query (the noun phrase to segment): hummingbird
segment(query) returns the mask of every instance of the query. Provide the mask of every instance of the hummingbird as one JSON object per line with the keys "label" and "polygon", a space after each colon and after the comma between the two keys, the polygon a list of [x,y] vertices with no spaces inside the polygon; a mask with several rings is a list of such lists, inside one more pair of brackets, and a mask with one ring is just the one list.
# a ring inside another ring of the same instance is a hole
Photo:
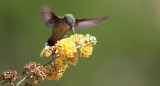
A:
{"label": "hummingbird", "polygon": [[95,18],[81,19],[75,19],[73,15],[71,14],[66,14],[63,16],[56,16],[56,14],[54,12],[49,6],[45,5],[42,8],[41,13],[41,17],[43,21],[46,25],[47,27],[52,28],[52,34],[48,40],[47,41],[45,45],[46,46],[54,46],[56,42],[64,38],[68,38],[67,37],[66,33],[69,31],[72,31],[75,35],[75,31],[81,29],[88,28],[96,25],[100,23],[109,18],[109,16],[99,17]]}

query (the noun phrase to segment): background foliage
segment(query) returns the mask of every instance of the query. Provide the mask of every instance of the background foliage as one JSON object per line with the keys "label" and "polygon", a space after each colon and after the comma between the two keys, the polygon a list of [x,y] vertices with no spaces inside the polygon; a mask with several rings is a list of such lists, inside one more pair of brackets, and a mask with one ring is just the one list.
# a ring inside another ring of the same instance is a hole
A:
{"label": "background foliage", "polygon": [[[160,35],[160,12],[159,7],[160,1],[156,0],[0,0],[0,60],[0,73],[6,70],[17,70],[21,74],[23,66],[30,61],[34,61],[38,62],[42,64],[49,60],[49,58],[40,58],[40,53],[44,47],[45,43],[51,34],[51,29],[48,29],[40,19],[40,10],[42,5],[46,4],[51,6],[54,10],[56,14],[62,16],[67,13],[71,13],[77,18],[89,18],[103,16],[108,15],[111,17],[106,21],[97,26],[83,30],[76,32],[84,34],[89,33],[97,37],[98,42],[94,49],[93,55],[88,59],[81,58],[76,67],[71,67],[67,69],[62,78],[58,81],[50,81],[46,80],[40,83],[38,86],[103,86],[160,86]],[[70,31],[68,35],[72,34]]]}

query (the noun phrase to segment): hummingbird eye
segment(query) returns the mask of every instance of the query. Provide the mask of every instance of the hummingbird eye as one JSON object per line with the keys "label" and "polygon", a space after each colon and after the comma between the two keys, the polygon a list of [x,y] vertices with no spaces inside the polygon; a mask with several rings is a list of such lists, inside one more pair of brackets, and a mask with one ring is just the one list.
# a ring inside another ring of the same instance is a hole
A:
{"label": "hummingbird eye", "polygon": [[66,24],[68,24],[67,17],[66,18],[65,15],[63,19]]}
{"label": "hummingbird eye", "polygon": [[67,19],[64,15],[64,20],[68,20]]}
{"label": "hummingbird eye", "polygon": [[67,19],[67,17],[65,15],[63,18],[63,22],[65,25],[69,25]]}

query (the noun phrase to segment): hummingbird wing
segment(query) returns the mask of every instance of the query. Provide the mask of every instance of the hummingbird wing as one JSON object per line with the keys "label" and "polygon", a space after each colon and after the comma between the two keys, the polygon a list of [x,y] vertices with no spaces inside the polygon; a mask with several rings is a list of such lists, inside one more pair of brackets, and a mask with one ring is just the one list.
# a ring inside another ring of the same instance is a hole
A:
{"label": "hummingbird wing", "polygon": [[[74,29],[75,27],[75,30],[77,30],[91,27],[96,25],[100,23],[109,18],[109,16],[106,16],[102,17],[95,18],[85,19],[76,19],[75,25]],[[71,29],[71,31],[72,31],[72,30]]]}
{"label": "hummingbird wing", "polygon": [[58,18],[49,6],[44,5],[42,8],[41,13],[41,17],[43,21],[46,25],[47,26],[50,28],[52,28]]}

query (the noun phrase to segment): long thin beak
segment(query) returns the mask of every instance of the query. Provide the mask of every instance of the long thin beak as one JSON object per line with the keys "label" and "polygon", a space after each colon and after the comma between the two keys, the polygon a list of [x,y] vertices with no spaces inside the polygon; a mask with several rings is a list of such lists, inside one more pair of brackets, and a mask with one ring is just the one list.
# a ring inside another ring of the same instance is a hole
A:
{"label": "long thin beak", "polygon": [[73,34],[75,34],[75,31],[74,26],[71,27],[73,31]]}

